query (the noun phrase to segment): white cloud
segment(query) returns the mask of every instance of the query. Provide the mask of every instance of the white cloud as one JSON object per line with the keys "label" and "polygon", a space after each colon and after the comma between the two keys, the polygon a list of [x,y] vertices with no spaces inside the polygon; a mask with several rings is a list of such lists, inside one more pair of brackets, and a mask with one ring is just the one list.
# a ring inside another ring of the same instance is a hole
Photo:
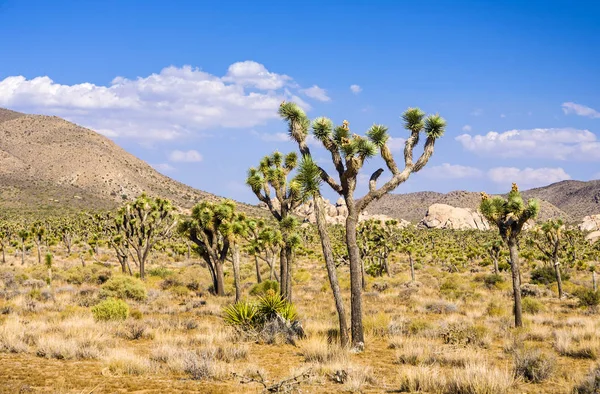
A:
{"label": "white cloud", "polygon": [[600,118],[600,112],[594,109],[584,105],[578,104],[571,102],[566,102],[562,104],[563,112],[568,115],[570,114],[574,114],[591,118]]}
{"label": "white cloud", "polygon": [[491,131],[484,135],[475,135],[465,134],[459,135],[455,139],[461,143],[464,149],[483,157],[520,158],[540,158],[562,160],[569,160],[594,161],[600,160],[600,143],[591,131],[571,128],[552,128],[547,129],[512,130],[501,133]]}
{"label": "white cloud", "polygon": [[106,136],[122,138],[135,138],[142,141],[155,140],[172,140],[187,134],[197,134],[213,128],[249,128],[264,124],[269,120],[278,118],[277,109],[283,100],[294,101],[308,112],[310,105],[298,97],[298,88],[289,76],[270,72],[264,65],[250,61],[231,64],[224,77],[213,75],[188,65],[181,67],[170,66],[148,76],[131,79],[116,77],[106,86],[84,83],[69,85],[62,85],[45,76],[28,79],[22,76],[12,76],[0,81],[0,106],[22,111],[60,116],[74,122],[93,129]]}
{"label": "white cloud", "polygon": [[254,88],[265,90],[276,90],[281,88],[293,79],[291,77],[270,72],[263,65],[253,61],[236,62],[230,66],[227,73],[221,80],[244,86],[256,87]]}
{"label": "white cloud", "polygon": [[354,84],[350,86],[350,90],[355,94],[359,94],[362,90],[362,89],[363,88],[358,85]]}
{"label": "white cloud", "polygon": [[506,118],[506,115],[505,114],[501,114],[500,117],[501,118]]}
{"label": "white cloud", "polygon": [[285,142],[290,141],[290,136],[286,133],[280,132],[272,134],[268,133],[260,133],[256,131],[252,130],[252,134],[257,137],[263,141],[268,142]]}
{"label": "white cloud", "polygon": [[530,188],[542,186],[561,181],[571,179],[570,175],[561,168],[536,168],[538,169],[529,168],[521,169],[513,167],[497,167],[489,170],[487,173],[490,179],[495,183],[507,188],[510,187],[513,182],[515,182],[522,188]]}
{"label": "white cloud", "polygon": [[152,167],[156,170],[160,172],[165,173],[171,172],[175,170],[175,167],[174,167],[167,163],[159,163],[157,164],[151,164]]}
{"label": "white cloud", "polygon": [[392,151],[403,151],[404,149],[406,140],[404,138],[398,137],[389,137],[387,144],[388,148]]}
{"label": "white cloud", "polygon": [[468,125],[463,126],[462,129],[462,130],[466,132],[470,132],[472,129],[472,127],[471,126],[467,124]]}
{"label": "white cloud", "polygon": [[173,150],[169,155],[169,160],[173,162],[201,162],[203,159],[202,155],[196,150],[183,151],[177,150]]}
{"label": "white cloud", "polygon": [[321,101],[326,102],[331,100],[331,99],[327,94],[326,90],[321,88],[316,85],[313,85],[312,87],[305,89],[300,90],[308,97]]}
{"label": "white cloud", "polygon": [[482,176],[483,172],[476,168],[467,166],[459,165],[455,165],[447,163],[443,163],[442,165],[429,167],[425,167],[421,172],[425,176],[429,178],[436,179],[450,179],[473,178],[477,178]]}
{"label": "white cloud", "polygon": [[472,116],[481,116],[483,114],[483,110],[481,109],[474,109],[471,113]]}

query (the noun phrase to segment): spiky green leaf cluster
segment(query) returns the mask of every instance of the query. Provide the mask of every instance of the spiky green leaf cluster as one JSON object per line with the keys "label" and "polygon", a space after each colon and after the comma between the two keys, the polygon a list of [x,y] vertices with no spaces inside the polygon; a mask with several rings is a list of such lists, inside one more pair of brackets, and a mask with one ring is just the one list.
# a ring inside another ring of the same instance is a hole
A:
{"label": "spiky green leaf cluster", "polygon": [[373,125],[366,133],[367,136],[376,147],[380,148],[386,144],[389,139],[388,128],[382,125]]}

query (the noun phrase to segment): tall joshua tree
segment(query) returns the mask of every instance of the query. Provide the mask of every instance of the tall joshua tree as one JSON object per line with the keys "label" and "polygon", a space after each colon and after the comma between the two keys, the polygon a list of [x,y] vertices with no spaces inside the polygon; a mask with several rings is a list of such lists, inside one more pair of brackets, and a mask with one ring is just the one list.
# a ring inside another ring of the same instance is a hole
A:
{"label": "tall joshua tree", "polygon": [[[346,222],[346,243],[350,262],[351,296],[351,327],[353,347],[359,350],[364,347],[364,334],[362,320],[362,278],[360,254],[357,242],[357,228],[359,214],[372,202],[393,190],[408,179],[411,174],[420,171],[427,163],[433,153],[436,140],[443,135],[447,123],[438,115],[426,116],[419,108],[409,108],[402,116],[405,123],[404,127],[411,133],[405,143],[404,156],[404,169],[399,168],[387,144],[389,139],[388,128],[382,125],[374,125],[362,136],[351,133],[348,122],[344,121],[341,126],[335,127],[330,119],[323,117],[315,119],[312,123],[313,136],[328,150],[339,179],[337,181],[323,169],[319,168],[322,180],[345,199],[348,211]],[[296,141],[303,156],[310,156],[310,151],[306,141],[311,124],[303,110],[293,103],[283,102],[280,106],[279,115],[288,122],[290,136]],[[358,175],[366,160],[376,155],[378,151],[392,175],[391,179],[378,188],[376,183],[385,169],[379,168],[370,176],[368,193],[361,198],[356,199],[355,194]],[[426,136],[423,152],[416,162],[413,159],[413,151],[418,142],[423,131]]]}
{"label": "tall joshua tree", "polygon": [[176,226],[177,222],[174,212],[174,208],[168,199],[156,198],[152,198],[142,193],[134,202],[128,203],[120,209],[115,219],[115,227],[117,232],[121,233],[128,245],[135,253],[132,253],[133,259],[139,266],[141,279],[145,279],[145,263],[152,249],[157,242],[170,236]]}
{"label": "tall joshua tree", "polygon": [[298,179],[301,185],[303,194],[312,197],[314,201],[316,221],[321,243],[331,289],[333,293],[335,303],[338,316],[340,335],[340,343],[344,348],[348,343],[348,328],[345,309],[337,275],[335,260],[330,238],[327,230],[324,203],[320,192],[321,176],[321,171],[317,165],[310,156],[305,155],[300,164]]}
{"label": "tall joshua tree", "polygon": [[481,192],[482,198],[480,205],[480,210],[483,216],[489,221],[497,226],[500,236],[509,248],[513,287],[515,326],[522,327],[522,315],[520,281],[520,268],[518,250],[518,240],[521,234],[523,227],[527,221],[536,217],[539,211],[539,201],[531,199],[525,204],[516,184],[513,183],[512,190],[509,192],[507,200],[501,197],[490,198],[485,192]]}
{"label": "tall joshua tree", "polygon": [[[297,224],[295,218],[289,214],[302,203],[298,182],[294,179],[288,181],[288,174],[297,167],[297,154],[292,152],[286,155],[275,151],[271,156],[264,157],[257,168],[253,167],[249,169],[246,182],[260,201],[266,204],[272,215],[280,224],[283,241],[283,247],[280,252],[280,291],[282,296],[291,302],[292,296],[291,272],[294,256],[294,249],[300,241],[294,230]],[[271,198],[271,189],[275,194],[275,199]]]}
{"label": "tall joshua tree", "polygon": [[563,295],[562,280],[561,275],[559,258],[564,245],[563,244],[563,238],[565,229],[564,222],[560,219],[551,219],[544,223],[537,231],[534,237],[529,238],[529,242],[534,245],[553,266],[557,282],[559,299],[562,299]]}

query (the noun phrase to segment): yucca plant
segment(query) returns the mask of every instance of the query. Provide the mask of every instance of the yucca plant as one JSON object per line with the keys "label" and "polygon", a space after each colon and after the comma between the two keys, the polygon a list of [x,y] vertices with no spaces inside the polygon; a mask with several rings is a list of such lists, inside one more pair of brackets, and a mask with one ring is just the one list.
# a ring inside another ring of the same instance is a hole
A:
{"label": "yucca plant", "polygon": [[271,289],[269,289],[264,296],[258,296],[258,312],[261,318],[265,321],[272,320],[277,314],[281,315],[282,310],[289,304],[282,296]]}
{"label": "yucca plant", "polygon": [[258,308],[255,304],[246,300],[242,300],[236,303],[226,306],[223,310],[225,323],[234,326],[240,327],[243,329],[249,329],[254,327],[257,323],[257,316]]}

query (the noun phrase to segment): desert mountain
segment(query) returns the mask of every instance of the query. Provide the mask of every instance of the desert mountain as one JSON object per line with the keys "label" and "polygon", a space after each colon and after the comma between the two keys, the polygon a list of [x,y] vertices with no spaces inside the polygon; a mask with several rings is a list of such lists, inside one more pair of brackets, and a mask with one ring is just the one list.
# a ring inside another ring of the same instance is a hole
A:
{"label": "desert mountain", "polygon": [[[570,222],[579,222],[586,216],[600,213],[600,180],[587,181],[563,181],[543,187],[523,191],[524,198],[538,198],[541,202],[541,211],[538,220],[560,217]],[[481,200],[480,192],[453,191],[445,194],[434,192],[421,192],[402,194],[390,194],[371,204],[369,210],[374,213],[382,214],[397,218],[402,218],[415,223],[420,221],[426,214],[429,207],[434,204],[446,204],[451,206],[476,210]]]}
{"label": "desert mountain", "polygon": [[[142,192],[170,199],[181,208],[188,208],[201,199],[218,200],[217,196],[198,190],[178,182],[155,171],[150,165],[128,153],[107,138],[93,131],[54,116],[31,115],[0,109],[0,199],[0,205],[4,208],[26,210],[87,209],[108,209],[116,207],[126,199],[133,199]],[[246,211],[261,212],[256,207],[240,204]]]}

